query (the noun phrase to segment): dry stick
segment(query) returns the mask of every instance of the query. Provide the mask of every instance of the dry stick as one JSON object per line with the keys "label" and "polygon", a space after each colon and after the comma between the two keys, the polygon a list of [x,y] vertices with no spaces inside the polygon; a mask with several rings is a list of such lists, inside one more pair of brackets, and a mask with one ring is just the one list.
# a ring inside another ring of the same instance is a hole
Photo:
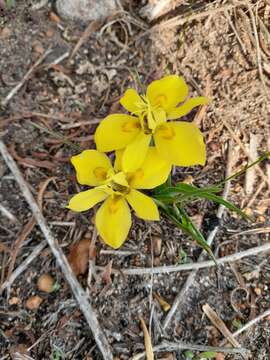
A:
{"label": "dry stick", "polygon": [[104,359],[108,360],[112,360],[113,356],[107,339],[100,326],[93,308],[89,302],[86,294],[72,271],[68,262],[58,243],[52,235],[41,212],[22,175],[17,165],[9,153],[4,143],[0,139],[0,151],[4,160],[13,174],[39,226],[50,247],[52,252],[56,259],[66,279],[69,284],[73,294],[76,299],[81,310],[91,330],[97,345],[102,354]]}
{"label": "dry stick", "polygon": [[225,11],[225,15],[236,37],[236,39],[237,39],[242,50],[245,55],[247,54],[247,51],[244,44],[241,39],[241,38],[238,33],[236,28],[233,23],[231,19],[231,17],[228,11]]}
{"label": "dry stick", "polygon": [[243,2],[235,2],[234,4],[221,6],[215,9],[211,9],[203,12],[197,13],[194,14],[183,18],[183,16],[181,15],[165,21],[152,27],[153,28],[149,30],[157,29],[165,27],[166,28],[171,28],[185,24],[186,22],[190,22],[195,20],[199,20],[210,15],[215,15],[221,12],[228,11],[235,8],[236,7],[245,5],[245,3]]}
{"label": "dry stick", "polygon": [[[244,146],[239,138],[235,133],[231,127],[225,119],[222,119],[222,121],[225,126],[229,132],[231,136],[239,146],[246,156],[249,157],[249,153]],[[255,166],[258,171],[261,178],[267,183],[269,189],[270,191],[270,182],[269,180],[263,171],[258,164]]]}
{"label": "dry stick", "polygon": [[22,231],[16,240],[13,246],[11,253],[11,259],[9,265],[7,274],[6,279],[9,279],[13,271],[16,261],[18,253],[27,237],[29,236],[33,229],[36,223],[36,221],[34,217],[32,216],[29,220],[24,227]]}
{"label": "dry stick", "polygon": [[95,32],[101,26],[101,22],[99,21],[91,21],[84,31],[78,42],[76,44],[70,55],[69,59],[69,63],[71,61],[77,52],[83,44],[93,32]]}
{"label": "dry stick", "polygon": [[[204,312],[210,321],[230,343],[234,348],[238,348],[241,347],[240,343],[235,339],[223,321],[218,315],[209,305],[210,304],[206,304],[202,307]],[[246,354],[242,354],[243,358],[246,360],[250,359],[248,358],[250,357]]]}
{"label": "dry stick", "polygon": [[[236,348],[216,347],[208,346],[192,344],[181,342],[177,343],[165,341],[164,340],[161,344],[153,347],[153,351],[156,352],[165,352],[180,351],[187,350],[205,352],[216,352],[232,354],[244,354],[249,352],[247,349],[243,348]],[[142,353],[136,355],[130,360],[139,360],[144,358],[146,353],[142,351]]]}
{"label": "dry stick", "polygon": [[220,332],[231,344],[232,346],[237,347],[241,347],[240,343],[234,338],[232,334],[227,327],[223,321],[218,315],[209,305],[210,304],[206,304],[202,306],[203,311],[211,322]]}
{"label": "dry stick", "polygon": [[[233,337],[236,337],[257,323],[262,320],[266,317],[270,315],[270,308],[263,313],[250,321],[244,325],[239,329],[232,334]],[[224,339],[221,343],[221,346],[223,346],[226,344],[227,340],[228,339]]]}
{"label": "dry stick", "polygon": [[[121,271],[114,269],[111,271],[114,273],[120,273],[128,276],[135,275],[166,274],[176,272],[187,271],[194,270],[190,275],[197,272],[197,270],[205,268],[212,267],[216,265],[213,260],[208,260],[195,263],[190,263],[179,265],[163,266],[151,268],[138,268],[140,267],[135,268],[121,269]],[[266,244],[255,247],[253,247],[247,250],[243,251],[230,255],[216,259],[216,264],[221,265],[230,262],[238,261],[245,257],[254,256],[262,252],[266,252],[270,251],[270,243],[264,243]],[[185,290],[187,282],[186,283],[179,294]],[[97,267],[98,270],[102,270],[104,267]],[[179,303],[181,302],[182,298],[180,298]],[[187,280],[189,282],[189,276]],[[177,295],[176,299],[179,297]]]}
{"label": "dry stick", "polygon": [[44,52],[44,53],[34,64],[28,71],[23,78],[8,94],[2,102],[2,106],[5,107],[7,104],[12,98],[21,88],[30,77],[31,75],[35,70],[44,60],[52,51],[51,48]]}
{"label": "dry stick", "polygon": [[2,215],[6,216],[12,223],[16,223],[14,224],[20,225],[20,223],[18,219],[7,209],[0,203],[0,213],[2,213]]}
{"label": "dry stick", "polygon": [[[166,329],[180,304],[186,299],[186,294],[191,286],[194,282],[197,274],[197,270],[193,270],[189,275],[184,285],[176,297],[172,306],[165,319],[163,323],[163,329]],[[226,178],[230,176],[233,164],[233,157],[232,142],[230,142],[228,149],[228,156],[226,172]],[[207,240],[208,244],[210,247],[218,231],[219,227],[220,226],[216,226],[209,234]],[[230,181],[225,182],[224,190],[222,196],[225,200],[227,198],[229,193],[230,187]],[[220,205],[217,212],[217,217],[221,220],[225,207],[222,205]],[[199,257],[199,262],[203,259],[205,255],[204,250]]]}
{"label": "dry stick", "polygon": [[42,251],[47,245],[47,243],[48,242],[44,241],[39,244],[39,245],[35,247],[31,254],[25,259],[25,261],[20,264],[12,273],[8,279],[4,282],[2,284],[0,288],[0,294],[6,289],[11,287],[11,286],[18,277],[27,269],[29,265]]}
{"label": "dry stick", "polygon": [[246,5],[248,9],[249,14],[251,18],[251,21],[253,29],[255,40],[256,48],[257,62],[259,74],[265,93],[266,98],[269,100],[270,98],[269,92],[267,87],[266,84],[263,72],[262,63],[262,56],[261,51],[258,34],[255,17],[253,13],[252,9],[249,3],[247,2],[246,1]]}

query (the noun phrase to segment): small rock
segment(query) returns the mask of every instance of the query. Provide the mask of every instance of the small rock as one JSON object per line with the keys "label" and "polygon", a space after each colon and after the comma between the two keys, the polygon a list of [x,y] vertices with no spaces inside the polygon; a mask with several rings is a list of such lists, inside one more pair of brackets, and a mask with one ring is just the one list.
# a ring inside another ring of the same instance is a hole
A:
{"label": "small rock", "polygon": [[21,300],[17,297],[12,297],[9,301],[9,305],[17,305],[21,303]]}
{"label": "small rock", "polygon": [[257,296],[261,296],[262,292],[260,288],[259,287],[255,287],[257,288],[254,288],[254,292],[255,292]]}
{"label": "small rock", "polygon": [[46,35],[48,38],[52,38],[54,35],[54,30],[50,28],[46,31]]}
{"label": "small rock", "polygon": [[102,2],[94,0],[57,0],[56,5],[57,11],[61,17],[73,20],[77,20],[85,22],[90,22],[88,21],[103,19],[113,14],[117,9],[116,0],[103,0]]}
{"label": "small rock", "polygon": [[12,30],[10,28],[6,27],[4,27],[0,33],[0,38],[2,39],[6,39],[10,38],[12,34]]}
{"label": "small rock", "polygon": [[38,309],[41,304],[43,300],[40,296],[36,295],[29,297],[27,300],[25,305],[27,309],[31,310],[35,310]]}
{"label": "small rock", "polygon": [[38,280],[37,285],[38,289],[47,293],[50,293],[54,291],[54,286],[55,282],[51,275],[47,274],[43,274]]}
{"label": "small rock", "polygon": [[42,55],[44,53],[44,49],[41,43],[40,42],[36,42],[33,46],[33,48],[34,52],[40,55]]}
{"label": "small rock", "polygon": [[257,222],[264,223],[266,221],[265,217],[263,215],[259,215],[257,220],[259,221]]}

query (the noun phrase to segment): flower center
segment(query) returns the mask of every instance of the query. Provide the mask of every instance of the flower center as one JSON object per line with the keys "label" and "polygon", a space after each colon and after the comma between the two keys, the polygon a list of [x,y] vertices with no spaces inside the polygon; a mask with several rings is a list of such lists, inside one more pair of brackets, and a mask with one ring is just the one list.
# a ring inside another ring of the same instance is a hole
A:
{"label": "flower center", "polygon": [[156,127],[166,121],[166,113],[162,106],[166,103],[166,95],[159,95],[156,99],[154,104],[151,104],[148,98],[142,95],[141,97],[142,101],[136,104],[138,109],[138,110],[133,113],[138,116],[140,119],[141,126],[145,134],[150,134],[155,132]]}
{"label": "flower center", "polygon": [[113,175],[108,179],[108,184],[111,189],[115,192],[120,195],[126,195],[130,190],[129,184],[126,177],[125,173],[121,172],[118,173]]}

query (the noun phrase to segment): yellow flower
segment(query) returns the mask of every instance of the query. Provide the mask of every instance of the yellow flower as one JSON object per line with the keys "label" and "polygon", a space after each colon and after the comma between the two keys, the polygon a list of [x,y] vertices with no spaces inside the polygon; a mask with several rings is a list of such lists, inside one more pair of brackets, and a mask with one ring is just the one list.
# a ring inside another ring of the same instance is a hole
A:
{"label": "yellow flower", "polygon": [[166,181],[172,167],[166,162],[160,159],[155,148],[151,146],[147,152],[145,160],[140,168],[133,172],[124,172],[122,168],[122,161],[123,151],[117,151],[114,167],[113,169],[109,158],[104,154],[96,150],[86,150],[78,155],[72,157],[71,161],[76,170],[77,180],[80,184],[85,185],[93,186],[94,188],[79,193],[72,197],[67,207],[72,210],[79,212],[86,211],[102,201],[105,201],[98,210],[96,214],[95,223],[99,234],[105,243],[116,249],[122,245],[127,236],[131,226],[131,215],[128,203],[139,218],[147,220],[159,220],[159,214],[157,206],[153,200],[136,189],[152,189]]}
{"label": "yellow flower", "polygon": [[205,97],[198,97],[187,99],[188,93],[188,88],[183,78],[175,75],[169,75],[159,80],[153,81],[148,87],[145,96],[140,95],[133,89],[128,89],[119,102],[133,115],[119,114],[114,114],[110,115],[103,120],[98,127],[95,134],[95,140],[98,151],[107,152],[125,148],[123,156],[123,169],[126,171],[132,171],[141,165],[146,155],[149,146],[153,141],[158,152],[162,158],[171,164],[181,166],[204,165],[206,158],[205,146],[202,134],[196,125],[192,123],[181,121],[166,121],[177,119],[187,114],[195,107],[207,103],[208,99]]}

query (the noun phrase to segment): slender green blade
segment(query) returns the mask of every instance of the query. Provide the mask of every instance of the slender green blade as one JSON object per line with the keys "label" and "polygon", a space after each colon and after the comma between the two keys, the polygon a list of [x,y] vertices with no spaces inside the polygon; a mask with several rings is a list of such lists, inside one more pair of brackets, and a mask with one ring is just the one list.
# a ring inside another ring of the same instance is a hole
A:
{"label": "slender green blade", "polygon": [[202,233],[196,227],[188,215],[183,208],[176,204],[170,205],[164,204],[163,202],[155,200],[161,209],[164,214],[172,221],[184,232],[195,240],[210,256],[216,262],[213,254],[211,249],[207,243]]}

